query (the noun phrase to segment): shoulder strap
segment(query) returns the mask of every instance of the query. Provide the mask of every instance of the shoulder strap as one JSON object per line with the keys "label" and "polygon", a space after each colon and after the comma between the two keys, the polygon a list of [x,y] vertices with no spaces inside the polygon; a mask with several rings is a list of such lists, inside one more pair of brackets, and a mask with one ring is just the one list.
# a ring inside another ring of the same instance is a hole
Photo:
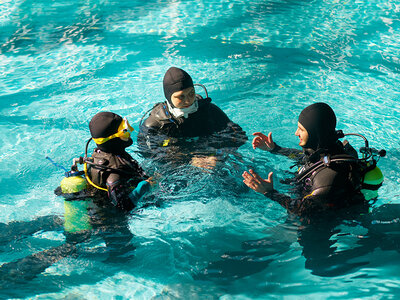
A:
{"label": "shoulder strap", "polygon": [[163,103],[158,103],[153,109],[151,113],[151,116],[156,119],[161,126],[168,124],[172,124],[170,123],[176,124],[178,123],[176,119],[171,115],[165,102],[161,102]]}
{"label": "shoulder strap", "polygon": [[204,98],[200,95],[196,94],[196,99],[198,100],[199,108],[209,104],[213,101],[212,100],[210,97]]}
{"label": "shoulder strap", "polygon": [[321,158],[321,160],[312,165],[308,168],[296,176],[296,179],[298,182],[301,181],[307,177],[313,172],[319,170],[319,169],[329,167],[331,163],[341,163],[345,162],[350,163],[354,163],[358,164],[359,160],[347,154],[337,154],[339,155],[335,155],[331,156],[327,155]]}

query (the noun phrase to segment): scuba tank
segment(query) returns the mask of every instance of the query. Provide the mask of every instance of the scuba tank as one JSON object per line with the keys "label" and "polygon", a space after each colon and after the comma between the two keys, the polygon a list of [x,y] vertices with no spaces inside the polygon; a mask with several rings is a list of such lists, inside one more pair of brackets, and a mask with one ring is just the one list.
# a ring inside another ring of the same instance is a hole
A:
{"label": "scuba tank", "polygon": [[377,165],[377,161],[375,158],[376,156],[383,157],[387,154],[385,150],[376,151],[375,149],[371,148],[365,149],[364,147],[360,149],[360,153],[366,153],[371,152],[371,160],[367,161],[363,176],[361,193],[362,192],[366,200],[370,200],[376,198],[378,195],[378,190],[382,185],[384,178],[383,174],[380,169]]}
{"label": "scuba tank", "polygon": [[64,228],[65,232],[74,234],[75,233],[81,233],[90,230],[92,227],[90,223],[90,217],[88,214],[88,210],[90,201],[87,200],[87,188],[88,186],[87,181],[83,176],[84,173],[76,168],[76,164],[75,161],[69,172],[64,167],[57,164],[50,157],[46,157],[51,163],[65,171],[64,175],[65,177],[61,180],[60,185],[55,191],[56,195],[64,197]]}
{"label": "scuba tank", "polygon": [[346,141],[344,142],[345,154],[339,154],[331,156],[326,156],[322,159],[311,166],[307,168],[302,168],[298,173],[296,179],[298,183],[308,178],[313,173],[320,169],[328,166],[332,163],[348,163],[357,165],[358,173],[356,177],[359,180],[357,184],[360,188],[360,190],[364,197],[368,201],[377,198],[378,194],[378,190],[383,183],[384,177],[380,169],[377,165],[379,158],[386,156],[386,150],[379,150],[370,147],[367,139],[363,135],[354,133],[343,134],[341,130],[337,131],[338,138],[342,138],[345,136],[352,135],[364,138],[365,146],[360,148],[359,151],[362,155],[360,159],[358,156],[358,152]]}
{"label": "scuba tank", "polygon": [[87,190],[88,186],[88,182],[84,176],[84,172],[78,170],[77,165],[81,159],[77,158],[74,158],[71,170],[65,173],[65,177],[60,182],[61,195],[65,198],[64,205],[64,230],[69,233],[80,233],[91,230],[92,226],[90,222],[90,218],[88,211],[90,202],[88,198],[88,194]]}
{"label": "scuba tank", "polygon": [[[378,196],[378,189],[381,187],[384,180],[384,176],[377,164],[380,158],[386,156],[386,152],[384,149],[378,150],[374,148],[369,147],[369,142],[363,135],[354,133],[342,134],[344,133],[340,130],[336,132],[340,138],[351,135],[360,137],[364,140],[365,146],[360,148],[359,151],[362,155],[362,158],[358,158],[362,170],[361,191],[367,201],[374,199]],[[348,143],[350,148],[354,150]]]}
{"label": "scuba tank", "polygon": [[92,228],[88,212],[90,201],[88,201],[88,195],[87,191],[88,185],[87,179],[83,177],[84,172],[77,169],[76,164],[77,159],[75,159],[70,171],[66,172],[64,177],[60,183],[61,195],[65,198],[64,205],[64,231],[70,233],[81,233],[89,230]]}
{"label": "scuba tank", "polygon": [[88,213],[89,205],[90,201],[84,200],[76,200],[74,201],[64,201],[64,220],[65,218],[64,227],[64,231],[71,233],[76,233],[85,231],[89,230],[93,227],[90,222],[90,217]]}
{"label": "scuba tank", "polygon": [[378,195],[378,190],[382,185],[384,178],[384,177],[379,167],[375,166],[375,167],[370,170],[370,171],[366,172],[363,179],[361,192],[362,192],[366,200],[370,200],[376,198]]}
{"label": "scuba tank", "polygon": [[74,176],[64,177],[60,183],[61,191],[64,194],[78,193],[86,189],[87,187],[87,183],[86,179],[81,176],[77,175]]}

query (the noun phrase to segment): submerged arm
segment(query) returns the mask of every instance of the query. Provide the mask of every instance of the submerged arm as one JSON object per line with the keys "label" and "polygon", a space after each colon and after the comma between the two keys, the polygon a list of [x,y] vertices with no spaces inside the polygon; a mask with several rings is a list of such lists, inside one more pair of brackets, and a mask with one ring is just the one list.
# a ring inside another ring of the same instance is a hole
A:
{"label": "submerged arm", "polygon": [[244,144],[245,144],[248,139],[245,131],[237,124],[231,121],[226,124],[225,128],[207,137],[201,138],[205,141],[204,145],[217,149],[228,148],[238,148]]}
{"label": "submerged arm", "polygon": [[132,190],[133,189],[129,187],[128,183],[123,180],[118,180],[111,183],[107,183],[108,191],[108,195],[110,200],[113,205],[124,210],[129,211],[136,207],[137,203],[150,189],[150,184],[147,180],[140,181],[136,188]]}
{"label": "submerged arm", "polygon": [[217,149],[226,148],[238,148],[247,142],[248,138],[245,131],[237,124],[230,120],[228,116],[217,106],[211,103],[209,105],[207,117],[208,129],[211,134],[207,138],[206,136],[208,146],[213,147]]}

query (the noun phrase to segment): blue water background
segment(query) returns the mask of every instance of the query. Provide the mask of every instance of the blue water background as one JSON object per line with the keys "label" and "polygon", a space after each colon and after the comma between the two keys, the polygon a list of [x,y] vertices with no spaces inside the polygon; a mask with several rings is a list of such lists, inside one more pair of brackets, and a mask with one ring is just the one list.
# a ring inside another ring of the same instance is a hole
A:
{"label": "blue water background", "polygon": [[[73,158],[83,154],[84,144],[89,137],[88,122],[99,111],[110,110],[128,118],[137,131],[140,118],[156,102],[163,100],[162,76],[170,66],[182,67],[191,74],[195,82],[206,85],[214,103],[219,106],[250,135],[254,131],[272,132],[275,140],[282,146],[296,147],[298,142],[294,135],[298,115],[305,106],[322,100],[332,106],[338,117],[338,129],[365,134],[372,146],[387,149],[388,156],[378,162],[386,178],[373,209],[385,204],[400,205],[400,138],[399,72],[400,68],[400,5],[395,1],[296,1],[106,1],[2,0],[0,4],[0,181],[0,223],[9,224],[13,221],[31,221],[38,217],[64,214],[64,202],[53,194],[64,174],[46,160],[46,155],[68,167]],[[162,204],[138,210],[129,219],[129,228],[134,236],[131,243],[137,248],[125,262],[110,264],[103,262],[108,250],[100,238],[89,238],[82,247],[97,253],[93,256],[83,255],[66,256],[24,284],[3,286],[2,293],[11,297],[42,299],[129,299],[255,299],[284,298],[347,299],[351,298],[390,299],[400,295],[398,227],[383,229],[382,235],[389,234],[390,247],[373,246],[348,260],[332,263],[331,270],[341,264],[354,266],[337,273],[318,273],[308,265],[298,238],[296,221],[288,222],[285,210],[265,197],[241,188],[240,173],[252,166],[264,176],[273,170],[278,190],[289,191],[279,180],[290,177],[287,171],[292,164],[287,159],[252,149],[249,142],[238,150],[242,158],[230,157],[225,164],[231,177],[227,180],[189,166],[171,170],[170,186],[179,179],[191,178],[189,186],[175,193],[161,188],[154,192]],[[0,244],[0,263],[7,263],[64,243],[64,231],[43,229],[30,236]],[[254,251],[243,251],[243,244],[254,239],[267,244],[252,265],[233,265],[229,274],[220,277],[203,275],[210,264],[237,252],[236,259],[247,261]],[[351,248],[368,233],[365,228],[349,221],[337,227],[330,240],[334,255]],[[151,171],[152,163],[138,156],[134,145],[129,152]],[[388,225],[398,225],[400,216],[394,215]],[[363,146],[361,140],[353,137],[350,141],[357,147]]]}

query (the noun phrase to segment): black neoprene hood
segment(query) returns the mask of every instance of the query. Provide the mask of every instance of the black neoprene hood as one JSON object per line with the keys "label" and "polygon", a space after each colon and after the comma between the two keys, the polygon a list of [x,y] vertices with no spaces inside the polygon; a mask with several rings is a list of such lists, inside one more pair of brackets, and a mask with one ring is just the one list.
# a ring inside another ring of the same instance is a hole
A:
{"label": "black neoprene hood", "polygon": [[171,98],[172,94],[178,91],[181,91],[187,88],[195,86],[193,84],[193,82],[191,76],[185,71],[179,68],[174,67],[170,67],[167,71],[164,76],[163,83],[164,93],[165,97],[169,102],[171,105]]}
{"label": "black neoprene hood", "polygon": [[117,132],[118,128],[122,121],[122,117],[114,113],[110,112],[100,112],[95,115],[91,120],[89,126],[90,131],[93,138],[104,138],[109,136]]}
{"label": "black neoprene hood", "polygon": [[334,112],[330,106],[326,103],[318,102],[320,103],[315,103],[307,107],[300,113],[298,121],[307,131],[309,136],[307,143],[303,148],[310,148],[316,150],[319,148],[328,148],[337,141],[336,128],[336,116]]}
{"label": "black neoprene hood", "polygon": [[[89,124],[89,128],[91,133],[92,138],[105,138],[117,133],[119,126],[124,119],[120,116],[111,112],[100,112],[95,115],[91,120]],[[98,144],[97,148],[105,152],[119,154],[124,152],[126,147],[129,147],[133,142],[130,137],[128,141],[124,141],[119,138],[114,138],[102,144]]]}

